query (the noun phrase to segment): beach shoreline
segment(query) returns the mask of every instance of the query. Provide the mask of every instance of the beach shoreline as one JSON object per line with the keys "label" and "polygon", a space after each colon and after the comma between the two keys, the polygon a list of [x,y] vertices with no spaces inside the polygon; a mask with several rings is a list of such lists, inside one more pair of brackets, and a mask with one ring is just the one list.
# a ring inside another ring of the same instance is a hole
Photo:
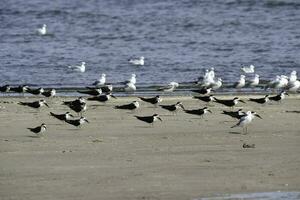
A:
{"label": "beach shoreline", "polygon": [[[76,98],[63,96],[47,99],[50,108],[44,107],[38,110],[18,105],[19,101],[32,101],[42,99],[42,97],[0,97],[0,160],[0,193],[1,199],[126,199],[198,199],[202,197],[240,193],[283,191],[299,191],[300,185],[299,169],[300,169],[299,147],[300,135],[299,113],[293,111],[300,111],[300,96],[297,94],[288,96],[281,104],[277,103],[263,106],[248,101],[244,104],[238,104],[237,109],[256,111],[263,119],[256,118],[250,126],[248,135],[243,133],[241,128],[229,128],[237,123],[237,120],[221,114],[222,110],[231,110],[213,102],[208,107],[213,111],[202,118],[184,113],[181,109],[176,115],[141,101],[140,109],[134,112],[116,110],[113,106],[129,103],[138,97],[119,97],[111,100],[106,103],[88,102],[88,108],[84,115],[91,122],[79,128],[73,127],[50,116],[48,112],[61,113],[71,110],[67,107],[60,104],[65,100],[72,100]],[[162,105],[175,103],[180,100],[186,109],[203,108],[206,104],[189,96],[162,96]],[[135,119],[134,115],[144,116],[159,113],[163,121],[156,123],[152,126]],[[41,125],[46,122],[48,129],[44,137],[38,138],[25,128]],[[263,95],[251,95],[239,94],[225,95],[221,94],[217,97],[227,99],[238,96],[245,100],[251,97],[262,97]],[[250,144],[255,144],[255,148],[243,148],[243,143]]]}

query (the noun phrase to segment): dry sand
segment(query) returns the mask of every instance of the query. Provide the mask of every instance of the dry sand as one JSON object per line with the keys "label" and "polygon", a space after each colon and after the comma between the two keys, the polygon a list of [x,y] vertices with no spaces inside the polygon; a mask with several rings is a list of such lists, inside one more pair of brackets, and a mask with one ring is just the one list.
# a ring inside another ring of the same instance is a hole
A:
{"label": "dry sand", "polygon": [[[39,200],[55,199],[86,200],[95,199],[127,200],[138,199],[178,199],[182,200],[224,194],[275,191],[300,191],[300,113],[289,113],[285,111],[300,111],[300,97],[294,96],[289,98],[281,104],[275,103],[271,105],[261,106],[254,103],[238,104],[246,110],[255,110],[262,116],[262,120],[256,118],[249,128],[250,134],[241,134],[241,128],[230,129],[237,121],[219,113],[223,110],[229,110],[215,103],[210,108],[213,113],[201,118],[181,112],[176,115],[142,102],[140,110],[134,113],[126,111],[115,110],[112,106],[131,102],[135,97],[125,97],[116,99],[104,104],[93,102],[88,104],[88,110],[85,115],[90,120],[90,124],[84,124],[82,128],[76,128],[50,117],[48,112],[62,113],[70,110],[66,107],[61,105],[61,101],[75,98],[67,97],[60,97],[50,100],[50,108],[44,107],[37,111],[17,104],[18,101],[32,101],[40,98],[1,98],[0,109],[0,200],[29,199]],[[163,97],[163,104],[170,104],[181,100],[187,109],[203,107],[203,103],[190,97]],[[133,115],[150,115],[154,113],[159,113],[163,119],[162,123],[158,122],[152,127],[135,119]],[[37,138],[25,128],[40,125],[43,121],[49,127],[44,138]],[[243,143],[256,144],[255,148],[249,149],[242,148]]]}

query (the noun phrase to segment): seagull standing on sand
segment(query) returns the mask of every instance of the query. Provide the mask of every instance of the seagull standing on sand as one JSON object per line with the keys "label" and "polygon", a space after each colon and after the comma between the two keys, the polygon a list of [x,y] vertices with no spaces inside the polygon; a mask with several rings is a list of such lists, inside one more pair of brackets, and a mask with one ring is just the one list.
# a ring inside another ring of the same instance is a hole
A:
{"label": "seagull standing on sand", "polygon": [[78,72],[84,73],[86,69],[85,63],[86,64],[85,62],[81,62],[81,65],[77,66],[68,66],[68,68]]}
{"label": "seagull standing on sand", "polygon": [[32,132],[35,133],[38,137],[42,136],[42,135],[46,130],[47,129],[45,124],[44,123],[39,126],[34,128],[26,128],[28,129]]}
{"label": "seagull standing on sand", "polygon": [[101,86],[105,85],[106,81],[106,74],[104,73],[102,73],[100,78],[96,81],[92,84],[94,85],[99,86]]}
{"label": "seagull standing on sand", "polygon": [[238,127],[243,127],[243,133],[245,130],[247,134],[247,128],[250,123],[251,123],[255,116],[256,116],[262,119],[261,116],[260,116],[256,113],[255,112],[247,111],[245,116],[242,117],[237,124],[231,127],[231,128]]}
{"label": "seagull standing on sand", "polygon": [[288,91],[293,92],[297,92],[299,90],[300,86],[300,81],[296,80],[296,81],[289,83],[287,87],[288,89]]}
{"label": "seagull standing on sand", "polygon": [[44,23],[42,27],[37,29],[37,33],[41,35],[46,35],[47,33],[47,25],[45,24]]}
{"label": "seagull standing on sand", "polygon": [[250,65],[248,68],[247,66],[241,67],[241,70],[245,73],[254,73],[255,69],[255,66],[254,65]]}
{"label": "seagull standing on sand", "polygon": [[133,65],[142,66],[144,65],[144,57],[142,56],[138,58],[133,58],[128,60],[129,63]]}
{"label": "seagull standing on sand", "polygon": [[159,88],[158,91],[169,92],[173,92],[179,85],[179,83],[175,82],[170,82],[167,86]]}

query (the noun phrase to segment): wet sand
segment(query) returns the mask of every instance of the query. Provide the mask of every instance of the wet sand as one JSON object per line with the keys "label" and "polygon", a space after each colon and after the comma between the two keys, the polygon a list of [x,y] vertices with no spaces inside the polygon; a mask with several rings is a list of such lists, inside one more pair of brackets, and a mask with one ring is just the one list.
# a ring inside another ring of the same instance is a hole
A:
{"label": "wet sand", "polygon": [[[59,199],[79,200],[84,199],[109,199],[113,200],[122,199],[165,199],[192,199],[226,194],[277,191],[300,191],[300,113],[287,111],[300,111],[300,96],[289,96],[282,104],[275,103],[264,106],[249,102],[245,104],[239,104],[235,110],[240,107],[246,110],[254,110],[262,116],[262,120],[256,118],[250,126],[248,134],[242,134],[242,128],[229,128],[238,121],[227,116],[220,114],[223,110],[231,110],[213,102],[210,107],[212,113],[201,118],[197,116],[187,114],[180,110],[176,115],[142,102],[140,110],[133,112],[114,110],[113,106],[131,102],[136,97],[125,97],[114,99],[107,103],[88,102],[88,109],[85,115],[90,122],[79,128],[73,127],[50,116],[48,112],[62,113],[70,110],[65,106],[61,105],[61,100],[72,100],[72,97],[59,97],[49,100],[50,108],[44,107],[39,110],[17,105],[18,101],[33,101],[41,98],[0,98],[0,199],[32,199],[36,200]],[[203,102],[187,97],[163,97],[163,104],[169,104],[182,101],[186,109],[199,108],[205,106]],[[155,123],[153,127],[135,119],[133,115],[151,115],[155,113],[160,114],[163,121]],[[37,139],[27,128],[39,125],[46,122],[48,129],[45,136]],[[255,144],[255,148],[242,148],[243,143]],[[243,100],[250,96],[242,96]]]}

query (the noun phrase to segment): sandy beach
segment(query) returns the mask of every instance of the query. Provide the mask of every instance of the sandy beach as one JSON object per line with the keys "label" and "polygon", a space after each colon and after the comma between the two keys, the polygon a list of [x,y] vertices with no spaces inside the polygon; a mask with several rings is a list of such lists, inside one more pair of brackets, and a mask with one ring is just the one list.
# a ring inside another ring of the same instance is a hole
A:
{"label": "sandy beach", "polygon": [[[278,191],[300,191],[300,113],[285,111],[300,111],[300,95],[291,95],[280,104],[274,103],[264,106],[249,102],[245,104],[239,104],[236,109],[253,110],[260,114],[263,119],[256,118],[250,126],[248,134],[242,134],[242,128],[230,128],[238,121],[220,113],[224,110],[231,110],[213,102],[210,107],[212,114],[208,114],[202,118],[184,113],[181,109],[176,115],[141,101],[141,109],[134,112],[112,109],[116,105],[125,104],[137,99],[136,97],[124,97],[113,99],[105,104],[97,102],[88,102],[88,108],[85,114],[90,123],[77,128],[51,117],[48,112],[61,113],[69,111],[68,107],[61,105],[62,100],[72,100],[76,97],[58,97],[47,100],[50,108],[44,107],[38,110],[19,105],[18,101],[32,101],[40,99],[35,97],[24,98],[12,97],[0,97],[0,200],[18,200],[23,199],[38,200],[59,199],[74,200],[89,199],[130,200],[134,199],[143,200],[157,199],[172,200],[178,199],[185,200],[227,194]],[[185,95],[184,97],[163,97],[163,104],[171,104],[181,100],[184,105],[188,109],[205,107],[204,103]],[[134,115],[151,115],[155,113],[159,113],[163,121],[155,123],[153,127],[135,119]],[[46,124],[48,128],[45,137],[39,138],[25,128],[39,126],[42,122]],[[255,144],[255,148],[242,148],[244,143]],[[250,96],[240,96],[245,100]],[[234,96],[221,97],[219,98],[230,98]]]}

